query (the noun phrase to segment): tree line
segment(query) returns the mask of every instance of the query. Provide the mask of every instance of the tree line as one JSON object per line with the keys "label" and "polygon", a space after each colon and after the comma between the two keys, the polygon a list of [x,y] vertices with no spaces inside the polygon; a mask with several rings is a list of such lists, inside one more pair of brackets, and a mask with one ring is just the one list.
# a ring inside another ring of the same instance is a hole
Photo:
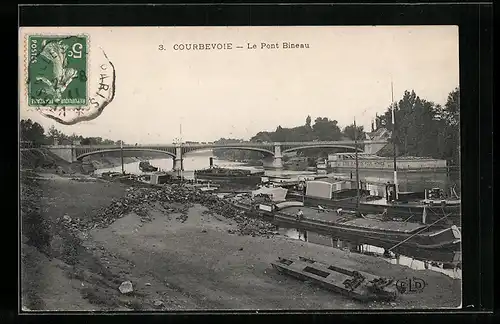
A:
{"label": "tree line", "polygon": [[[387,108],[382,115],[376,115],[371,131],[376,131],[383,128],[393,131],[392,112],[393,107],[396,122],[393,137],[396,142],[396,155],[402,155],[434,158],[448,160],[450,166],[458,166],[460,162],[460,91],[458,87],[449,93],[446,104],[442,106],[421,98],[413,90],[405,92],[402,98]],[[356,136],[358,140],[366,139],[366,133],[363,126],[346,125],[342,130],[337,121],[324,117],[316,117],[313,125],[311,116],[307,116],[303,125],[289,128],[285,128],[280,125],[273,131],[260,131],[251,138],[250,142],[290,142],[313,141],[332,141],[348,139],[353,140]],[[20,121],[20,130],[21,140],[41,145],[53,144],[56,138],[60,142],[78,141],[83,145],[119,145],[121,141],[115,141],[98,137],[84,137],[76,134],[66,135],[52,126],[46,132],[41,125],[28,119]],[[259,159],[263,156],[259,152],[216,149],[213,154],[220,158],[228,158],[241,160],[252,159]],[[307,156],[322,156],[335,149],[307,149]],[[383,156],[393,156],[393,145],[388,145],[377,154]],[[214,143],[232,143],[245,142],[241,139],[221,138]]]}
{"label": "tree line", "polygon": [[[338,124],[338,120],[331,120],[325,117],[317,117],[312,125],[312,116],[307,116],[305,120],[305,124],[300,126],[289,128],[285,128],[280,125],[273,131],[261,131],[251,138],[249,142],[256,142],[261,143],[270,142],[299,142],[322,141],[349,140],[354,140],[355,135],[359,141],[365,139],[365,132],[363,126],[356,126],[357,134],[353,124],[347,126],[342,130]],[[262,153],[244,150],[232,150],[216,149],[213,154],[220,158],[225,158],[241,160],[252,160],[262,158]],[[318,156],[327,154],[331,151],[335,151],[335,149],[308,149],[307,156]],[[230,139],[222,138],[214,143],[221,143],[225,144],[243,142],[241,139]]]}
{"label": "tree line", "polygon": [[[376,115],[371,132],[384,128],[395,134],[391,139],[396,141],[396,156],[402,155],[422,157],[429,157],[448,160],[450,166],[458,166],[460,155],[460,126],[459,122],[460,108],[460,91],[458,87],[449,93],[446,104],[442,106],[421,98],[413,90],[404,92],[403,98],[388,107],[382,115]],[[261,131],[251,138],[250,142],[285,142],[316,141],[332,141],[349,139],[354,140],[356,135],[358,140],[363,140],[367,137],[363,126],[348,125],[341,129],[337,121],[324,117],[315,118],[313,125],[311,117],[307,116],[304,125],[288,128],[278,126],[275,131]],[[216,149],[213,154],[220,158],[231,158],[241,160],[262,158],[261,154],[257,152]],[[307,155],[317,157],[327,154],[329,150],[307,149]],[[388,145],[379,152],[379,156],[393,156],[393,145]],[[234,143],[243,142],[243,140],[221,138],[215,143]],[[392,112],[393,107],[395,118],[395,130],[393,127]]]}
{"label": "tree line", "polygon": [[76,134],[68,135],[58,130],[52,125],[46,132],[40,124],[29,119],[25,120],[23,119],[20,123],[20,140],[30,142],[36,145],[53,145],[56,139],[61,144],[68,144],[78,140],[81,145],[120,145],[121,140],[115,141],[98,137],[84,137]]}
{"label": "tree line", "polygon": [[[450,166],[458,166],[460,162],[460,91],[458,87],[449,93],[445,106],[442,106],[421,98],[413,91],[405,91],[403,98],[394,104],[395,125],[394,136],[392,137],[396,142],[396,156],[404,155],[411,156],[429,157],[448,160]],[[377,128],[383,127],[392,130],[393,126],[390,106],[383,115],[376,117],[375,123]],[[385,156],[394,155],[392,145],[388,145],[380,154]]]}

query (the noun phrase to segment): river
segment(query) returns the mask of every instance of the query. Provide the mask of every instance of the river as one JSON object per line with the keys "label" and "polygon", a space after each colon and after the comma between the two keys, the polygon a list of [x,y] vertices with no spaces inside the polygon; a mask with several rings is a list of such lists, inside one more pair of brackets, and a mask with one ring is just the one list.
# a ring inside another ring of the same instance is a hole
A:
{"label": "river", "polygon": [[[210,167],[209,166],[209,157],[213,155],[209,153],[201,154],[186,154],[183,161],[184,167],[183,176],[187,179],[194,179],[194,171]],[[233,162],[225,160],[214,159],[214,165],[225,168],[244,169],[255,171],[265,169],[262,167],[247,166],[243,163]],[[314,172],[302,171],[280,170],[265,170],[265,174],[269,176],[284,176],[293,178],[302,175],[307,175],[314,174]],[[168,171],[173,169],[173,161],[170,157],[165,159],[154,159],[148,160],[152,165],[159,168],[160,171]],[[139,168],[139,162],[134,162],[132,163],[124,164],[124,169],[126,173],[135,174],[140,174],[142,173]],[[100,174],[104,172],[121,172],[121,166],[116,167],[99,169],[94,172],[96,174]]]}
{"label": "river", "polygon": [[[423,191],[435,187],[441,188],[449,192],[449,187],[455,185],[456,190],[460,187],[458,179],[444,172],[439,173],[431,172],[410,172],[400,171],[398,175],[399,191]],[[242,163],[214,159],[214,164],[219,167],[244,169],[256,171],[259,170],[264,170],[267,176],[280,176],[297,179],[299,175],[308,175],[315,174],[315,172],[305,171],[281,170],[266,170],[262,167],[249,166]],[[184,167],[183,176],[188,179],[194,179],[194,170],[199,170],[209,167],[209,158],[212,152],[200,152],[186,155],[184,161]],[[381,184],[379,189],[383,190],[383,184],[394,179],[392,171],[376,171],[360,170],[359,175],[361,181],[372,182]],[[173,169],[173,161],[170,157],[163,159],[151,159],[150,163],[163,171],[168,171]],[[124,164],[125,173],[140,174],[139,162]],[[343,178],[355,177],[355,171],[348,173],[332,173],[328,175]],[[118,167],[99,169],[94,172],[97,174],[110,171],[113,172],[121,172],[121,166]]]}
{"label": "river", "polygon": [[358,244],[337,238],[299,229],[287,227],[279,227],[279,233],[290,238],[343,250],[346,253],[357,253],[371,255],[381,258],[387,262],[408,267],[417,270],[429,270],[441,273],[455,279],[462,279],[461,259],[461,251],[420,251],[412,249],[408,250],[395,249],[396,252],[387,252],[386,248],[382,247],[365,244]]}

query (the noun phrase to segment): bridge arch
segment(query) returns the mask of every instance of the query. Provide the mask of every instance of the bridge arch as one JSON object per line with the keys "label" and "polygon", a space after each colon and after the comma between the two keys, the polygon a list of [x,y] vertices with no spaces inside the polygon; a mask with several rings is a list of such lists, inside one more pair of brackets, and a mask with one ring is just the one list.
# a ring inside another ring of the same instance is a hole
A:
{"label": "bridge arch", "polygon": [[189,146],[187,149],[183,149],[183,153],[184,155],[197,151],[211,150],[215,149],[230,150],[254,151],[259,152],[266,156],[273,156],[275,155],[274,151],[268,150],[270,149],[256,147],[246,146],[237,146],[239,145],[231,146],[218,146],[214,145],[214,146],[207,147],[195,148],[190,149]]}
{"label": "bridge arch", "polygon": [[[282,153],[287,153],[299,150],[314,148],[340,148],[349,149],[353,151],[354,153],[355,149],[355,148],[351,146],[346,145],[332,144],[320,144],[316,145],[311,145],[294,147],[285,149],[284,151],[282,148]],[[363,148],[358,148],[358,152],[364,152]]]}
{"label": "bridge arch", "polygon": [[[129,152],[132,151],[151,152],[160,153],[167,155],[173,158],[177,157],[174,153],[167,151],[155,149],[143,148],[124,147],[123,150],[124,152],[127,151]],[[115,152],[119,152],[122,150],[119,148],[115,148],[113,149],[106,149],[87,152],[77,155],[76,160],[80,161],[84,158],[92,155],[106,153]]]}

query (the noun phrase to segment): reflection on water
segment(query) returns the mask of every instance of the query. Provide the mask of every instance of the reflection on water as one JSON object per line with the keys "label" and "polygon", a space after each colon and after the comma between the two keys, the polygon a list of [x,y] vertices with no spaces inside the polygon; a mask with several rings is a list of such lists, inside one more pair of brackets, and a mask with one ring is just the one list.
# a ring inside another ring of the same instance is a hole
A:
{"label": "reflection on water", "polygon": [[[420,191],[434,187],[439,187],[446,190],[455,182],[450,180],[445,172],[438,173],[430,172],[408,172],[402,171],[398,173],[400,191]],[[188,154],[184,157],[183,164],[185,170],[183,174],[185,178],[194,179],[194,170],[204,169],[209,167],[209,160],[210,154],[206,155],[190,155]],[[365,182],[382,183],[393,180],[393,174],[389,172],[372,171],[360,170],[360,179]],[[307,175],[314,174],[314,172],[306,171],[280,170],[265,170],[266,176],[283,176],[294,180],[298,180],[299,175]],[[253,171],[263,170],[263,167],[249,166],[242,163],[214,159],[214,164],[219,167],[245,169]],[[149,162],[163,171],[168,171],[173,169],[173,161],[170,157],[163,159],[153,159]],[[140,174],[139,162],[124,164],[125,173]],[[115,172],[121,172],[121,166],[112,168],[95,170],[96,175],[107,171]],[[331,173],[330,176],[349,179],[353,173]],[[381,186],[379,189],[384,192],[385,187]]]}
{"label": "reflection on water", "polygon": [[[406,266],[416,270],[430,270],[442,273],[454,279],[462,279],[461,260],[461,252],[447,252],[446,257],[451,256],[446,262],[437,260],[433,261],[403,255],[391,252],[388,252],[385,248],[364,244],[357,244],[331,237],[319,234],[309,231],[299,230],[292,228],[281,227],[278,232],[287,237],[315,244],[327,246],[345,251],[347,253],[357,253],[379,257],[392,264],[396,264]],[[438,255],[433,259],[439,259]]]}
{"label": "reflection on water", "polygon": [[[204,169],[209,167],[209,156],[191,156],[187,155],[183,161],[184,171],[183,172],[183,176],[188,179],[194,179],[194,170]],[[243,163],[234,162],[223,160],[214,160],[214,164],[220,167],[227,168],[234,168],[250,170],[252,171],[263,170],[263,167],[257,167],[244,165]],[[269,176],[286,176],[292,178],[298,178],[299,175],[311,174],[314,172],[301,171],[279,170],[265,170],[265,174]],[[166,159],[153,159],[149,161],[152,165],[159,168],[159,171],[169,171],[173,169],[173,161],[170,157]],[[124,169],[126,173],[135,174],[140,174],[142,173],[139,168],[139,162],[130,163],[124,164]],[[94,172],[96,174],[100,174],[106,172],[121,172],[121,166],[118,167],[99,169]]]}
{"label": "reflection on water", "polygon": [[292,228],[280,228],[279,231],[280,234],[286,236],[290,238],[297,239],[304,241],[307,241],[305,236],[306,236],[307,231],[300,231],[296,229]]}

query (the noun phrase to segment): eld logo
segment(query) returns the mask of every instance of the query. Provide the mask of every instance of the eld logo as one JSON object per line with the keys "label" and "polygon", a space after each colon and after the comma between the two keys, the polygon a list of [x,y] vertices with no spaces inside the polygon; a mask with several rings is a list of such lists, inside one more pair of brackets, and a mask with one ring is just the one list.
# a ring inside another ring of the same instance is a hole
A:
{"label": "eld logo", "polygon": [[414,278],[409,278],[401,279],[396,281],[396,287],[400,294],[410,294],[421,293],[424,289],[426,285],[426,283],[423,279],[412,277]]}

